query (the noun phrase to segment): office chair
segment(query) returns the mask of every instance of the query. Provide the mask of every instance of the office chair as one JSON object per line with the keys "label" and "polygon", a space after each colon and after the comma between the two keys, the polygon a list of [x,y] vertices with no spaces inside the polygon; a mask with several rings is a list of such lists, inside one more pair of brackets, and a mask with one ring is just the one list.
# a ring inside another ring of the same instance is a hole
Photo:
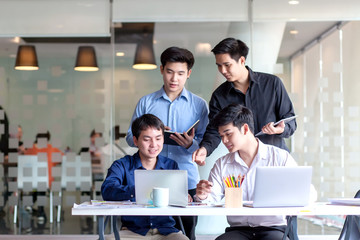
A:
{"label": "office chair", "polygon": [[[18,157],[17,176],[17,180],[16,180],[18,192],[17,196],[23,196],[18,198],[19,202],[15,207],[19,206],[21,207],[30,206],[34,205],[33,196],[25,196],[24,192],[32,193],[34,190],[37,195],[37,207],[44,207],[48,205],[48,200],[46,194],[49,190],[48,171],[48,162],[42,158],[39,153],[39,155],[19,155]],[[16,223],[16,215],[14,210],[14,223]],[[21,214],[18,216],[21,217]]]}
{"label": "office chair", "polygon": [[[348,215],[345,220],[343,227],[343,228],[339,237],[339,240],[359,240],[360,238],[360,216],[350,215]],[[360,198],[360,189],[356,194],[354,198]]]}
{"label": "office chair", "polygon": [[285,240],[287,236],[290,240],[299,240],[297,232],[297,216],[288,216],[286,217],[287,221],[287,226],[284,233],[283,240]]}

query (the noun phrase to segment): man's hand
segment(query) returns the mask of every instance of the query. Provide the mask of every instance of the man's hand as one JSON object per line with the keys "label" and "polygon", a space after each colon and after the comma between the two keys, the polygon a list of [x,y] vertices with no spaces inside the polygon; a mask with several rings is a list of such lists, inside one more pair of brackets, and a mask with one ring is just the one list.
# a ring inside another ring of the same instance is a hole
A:
{"label": "man's hand", "polygon": [[274,122],[271,122],[267,124],[262,128],[262,132],[269,135],[278,134],[284,133],[285,125],[284,121],[281,121],[278,125],[274,126]]}
{"label": "man's hand", "polygon": [[196,192],[196,196],[201,200],[202,200],[206,199],[209,193],[211,193],[211,189],[213,185],[212,182],[210,182],[206,180],[200,180],[200,181],[197,185]]}
{"label": "man's hand", "polygon": [[190,202],[188,203],[193,202],[193,199],[189,193],[188,196],[188,202]]}
{"label": "man's hand", "polygon": [[198,149],[192,154],[192,158],[194,162],[195,162],[200,166],[204,166],[206,162],[205,161],[206,155],[207,157],[207,151],[205,147],[202,147]]}
{"label": "man's hand", "polygon": [[170,135],[170,139],[174,140],[176,142],[181,146],[187,149],[192,145],[194,136],[195,136],[195,129],[193,128],[189,136],[186,132],[183,133],[183,137],[180,133],[175,132],[175,133]]}

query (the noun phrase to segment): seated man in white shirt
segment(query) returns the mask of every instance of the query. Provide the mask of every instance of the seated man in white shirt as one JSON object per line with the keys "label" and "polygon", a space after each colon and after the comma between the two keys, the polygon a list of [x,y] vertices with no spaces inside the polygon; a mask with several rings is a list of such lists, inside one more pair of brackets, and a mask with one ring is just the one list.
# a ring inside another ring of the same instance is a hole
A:
{"label": "seated man in white shirt", "polygon": [[[265,144],[255,137],[253,133],[254,129],[253,113],[245,107],[239,104],[231,104],[218,113],[213,120],[214,126],[216,126],[224,144],[230,152],[216,161],[209,175],[208,180],[201,180],[197,185],[195,200],[199,201],[216,202],[220,202],[224,196],[225,188],[223,177],[230,175],[241,176],[245,175],[243,185],[243,201],[252,201],[253,198],[256,167],[261,166],[297,166],[297,164],[288,152],[277,147]],[[232,239],[243,240],[257,239],[262,240],[279,240],[283,238],[286,225],[285,216],[228,216],[227,219],[230,227],[226,228],[225,233],[216,238],[219,240]],[[312,188],[313,201],[316,199],[316,191]]]}

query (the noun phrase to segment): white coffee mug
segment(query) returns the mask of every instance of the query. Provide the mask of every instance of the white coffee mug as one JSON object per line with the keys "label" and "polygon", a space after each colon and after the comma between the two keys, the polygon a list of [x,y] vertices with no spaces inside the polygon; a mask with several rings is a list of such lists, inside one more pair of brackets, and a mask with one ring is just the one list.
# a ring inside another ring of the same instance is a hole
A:
{"label": "white coffee mug", "polygon": [[154,187],[152,192],[151,194],[151,198],[153,201],[153,205],[156,207],[164,207],[168,206],[169,202],[169,188],[164,188]]}

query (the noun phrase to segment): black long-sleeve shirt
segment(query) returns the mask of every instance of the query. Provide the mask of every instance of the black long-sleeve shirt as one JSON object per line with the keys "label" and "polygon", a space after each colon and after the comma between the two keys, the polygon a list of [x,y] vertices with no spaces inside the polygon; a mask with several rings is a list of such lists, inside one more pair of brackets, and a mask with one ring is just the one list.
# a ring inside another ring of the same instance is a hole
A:
{"label": "black long-sleeve shirt", "polygon": [[0,128],[3,130],[0,130],[0,153],[3,153],[5,157],[6,156],[8,155],[9,149],[8,140],[9,142],[9,122],[6,114],[4,109],[0,106],[0,111],[4,112],[2,113],[0,113],[2,115],[0,118]]}
{"label": "black long-sleeve shirt", "polygon": [[[209,119],[210,123],[208,125],[202,141],[199,145],[206,148],[208,157],[219,144],[221,139],[216,128],[214,128],[211,122],[215,115],[221,110],[230,104],[235,103],[239,103],[252,110],[254,117],[254,134],[260,132],[263,126],[270,122],[276,122],[284,118],[290,117],[295,115],[292,103],[288,95],[284,86],[279,78],[273,75],[259,72],[253,72],[249,67],[245,67],[249,70],[249,77],[250,85],[245,95],[241,91],[237,90],[231,82],[223,82],[213,93],[209,105]],[[289,137],[295,132],[297,125],[295,119],[285,124],[285,128],[283,134],[267,135],[258,136],[263,143],[265,143],[276,146],[289,151],[283,139]]]}

